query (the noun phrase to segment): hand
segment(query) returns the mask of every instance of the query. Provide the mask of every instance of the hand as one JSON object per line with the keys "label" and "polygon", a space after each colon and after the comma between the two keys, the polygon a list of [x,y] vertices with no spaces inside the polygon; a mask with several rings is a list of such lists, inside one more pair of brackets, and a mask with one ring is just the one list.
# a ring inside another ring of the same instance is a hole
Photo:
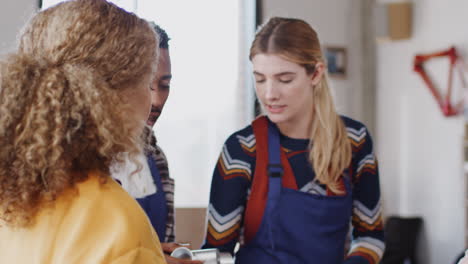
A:
{"label": "hand", "polygon": [[182,246],[178,243],[171,242],[173,243],[161,243],[161,245],[163,252],[167,254],[170,254],[177,248]]}
{"label": "hand", "polygon": [[161,246],[164,252],[170,254],[177,248],[181,247],[185,247],[191,250],[193,249],[189,243],[178,243],[172,242],[170,243],[161,243]]}
{"label": "hand", "polygon": [[174,258],[166,254],[164,255],[166,260],[167,264],[203,264],[203,262],[201,261],[190,260],[186,260],[182,259]]}
{"label": "hand", "polygon": [[165,257],[167,264],[201,264],[204,262],[200,261],[188,260],[174,258],[169,255],[177,248],[183,246],[188,247],[190,250],[191,246],[186,244],[172,243],[161,243],[162,248],[165,254]]}

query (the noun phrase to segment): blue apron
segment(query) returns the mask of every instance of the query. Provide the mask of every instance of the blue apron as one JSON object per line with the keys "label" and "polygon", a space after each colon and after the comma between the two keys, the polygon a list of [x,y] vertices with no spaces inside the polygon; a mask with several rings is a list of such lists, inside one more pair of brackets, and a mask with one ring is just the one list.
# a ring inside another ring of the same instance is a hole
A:
{"label": "blue apron", "polygon": [[236,256],[236,263],[247,264],[297,264],[295,263],[339,264],[344,262],[344,247],[352,212],[352,197],[349,177],[344,177],[344,183],[346,190],[346,196],[330,196],[316,195],[282,187],[281,181],[282,167],[280,160],[280,142],[278,128],[269,121],[268,134],[268,146],[269,160],[268,164],[269,181],[267,201],[266,206],[260,227],[252,241],[241,247]]}
{"label": "blue apron", "polygon": [[154,183],[156,184],[157,189],[156,193],[150,195],[143,198],[136,199],[146,213],[153,227],[157,233],[160,241],[163,242],[165,241],[166,227],[166,223],[168,211],[166,201],[165,195],[159,171],[153,158],[148,154],[147,159],[148,163]]}

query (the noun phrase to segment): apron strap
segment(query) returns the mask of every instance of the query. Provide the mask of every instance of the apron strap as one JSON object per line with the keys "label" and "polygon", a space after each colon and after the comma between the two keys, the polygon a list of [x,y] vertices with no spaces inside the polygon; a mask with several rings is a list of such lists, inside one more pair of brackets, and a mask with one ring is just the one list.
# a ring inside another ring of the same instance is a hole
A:
{"label": "apron strap", "polygon": [[267,168],[269,177],[278,178],[282,178],[284,171],[281,162],[280,150],[281,150],[280,142],[279,131],[276,125],[269,121],[268,126],[268,166]]}
{"label": "apron strap", "polygon": [[[275,209],[280,198],[281,191],[281,187],[283,172],[283,167],[281,164],[281,149],[279,131],[276,125],[269,121],[268,126],[268,168],[267,166],[268,174],[268,195],[266,203],[266,207],[264,213],[264,218],[270,218]],[[273,236],[274,230],[271,221],[263,221],[269,231],[265,234],[268,236],[267,241],[269,241],[271,249],[275,251],[275,242]]]}
{"label": "apron strap", "polygon": [[[260,116],[252,122],[252,126],[256,141],[256,145],[255,149],[256,155],[256,161],[255,170],[252,183],[251,184],[251,193],[246,205],[246,209],[244,215],[244,240],[246,244],[253,239],[260,227],[267,202],[269,181],[269,173],[268,166],[269,162],[268,145],[268,127],[270,122],[266,116]],[[280,150],[280,162],[276,161],[276,164],[281,164],[283,169],[282,182],[282,186],[288,188],[296,190],[298,189],[295,177],[284,150]],[[272,173],[276,173],[280,172],[279,168],[273,168],[272,166]]]}
{"label": "apron strap", "polygon": [[276,125],[269,121],[268,126],[268,165],[267,167],[269,180],[268,189],[268,195],[267,206],[265,211],[265,215],[269,215],[274,209],[278,200],[280,195],[282,178],[284,172],[283,167],[281,164],[281,151],[279,131]]}
{"label": "apron strap", "polygon": [[149,197],[145,197],[144,199],[148,199],[149,204],[147,204],[149,211],[147,211],[148,216],[153,226],[156,231],[161,242],[165,242],[167,214],[168,216],[167,202],[166,200],[161,177],[155,161],[151,155],[147,155],[148,164],[150,168],[153,180],[157,187],[157,192]]}

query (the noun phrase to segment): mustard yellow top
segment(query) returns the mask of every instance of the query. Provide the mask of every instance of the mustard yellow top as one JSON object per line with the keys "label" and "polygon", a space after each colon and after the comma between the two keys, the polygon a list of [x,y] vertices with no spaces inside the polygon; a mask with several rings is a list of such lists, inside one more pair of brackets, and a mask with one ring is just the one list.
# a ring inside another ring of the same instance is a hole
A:
{"label": "mustard yellow top", "polygon": [[44,209],[38,214],[35,222],[31,227],[14,229],[3,225],[0,229],[0,263],[30,264],[145,264],[166,263],[163,255],[158,237],[144,212],[135,200],[128,195],[116,182],[110,179],[104,184],[100,183],[96,173],[90,173],[90,179],[77,185],[78,194],[71,190],[66,192],[57,199],[53,207]]}

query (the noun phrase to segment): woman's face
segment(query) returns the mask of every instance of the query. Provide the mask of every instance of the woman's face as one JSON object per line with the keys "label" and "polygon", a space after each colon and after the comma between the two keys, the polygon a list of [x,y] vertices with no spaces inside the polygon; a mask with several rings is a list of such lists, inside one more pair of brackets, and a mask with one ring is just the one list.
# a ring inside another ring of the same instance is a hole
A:
{"label": "woman's face", "polygon": [[319,81],[321,77],[316,74],[308,74],[303,66],[284,59],[278,55],[270,54],[257,54],[252,58],[253,69],[256,85],[256,92],[262,106],[270,120],[279,125],[294,125],[300,122],[311,120],[313,111],[312,105],[313,101],[313,88]]}

